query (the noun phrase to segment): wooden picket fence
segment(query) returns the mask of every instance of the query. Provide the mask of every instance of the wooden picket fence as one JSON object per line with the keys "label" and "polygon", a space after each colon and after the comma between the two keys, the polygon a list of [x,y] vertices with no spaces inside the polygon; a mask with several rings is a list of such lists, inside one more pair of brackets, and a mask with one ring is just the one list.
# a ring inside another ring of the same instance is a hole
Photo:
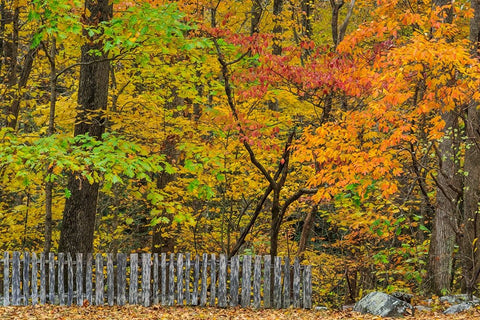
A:
{"label": "wooden picket fence", "polygon": [[57,304],[62,305],[83,304],[87,301],[94,305],[111,305],[140,304],[147,306],[158,304],[169,306],[177,305],[214,306],[220,307],[237,306],[260,308],[312,308],[312,293],[311,267],[302,265],[296,259],[292,265],[288,258],[274,257],[273,262],[270,256],[235,256],[228,260],[225,255],[205,254],[201,257],[197,255],[192,259],[190,254],[166,254],[134,253],[129,255],[122,253],[115,254],[75,255],[59,253],[39,254],[24,252],[5,252],[0,262],[3,268],[0,278],[4,285],[0,289],[0,298],[4,306],[15,305]]}

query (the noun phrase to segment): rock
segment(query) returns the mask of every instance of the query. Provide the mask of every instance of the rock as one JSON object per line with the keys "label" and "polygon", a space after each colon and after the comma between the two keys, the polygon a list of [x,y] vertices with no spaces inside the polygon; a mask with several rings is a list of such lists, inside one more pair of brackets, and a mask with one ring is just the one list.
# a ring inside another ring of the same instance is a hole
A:
{"label": "rock", "polygon": [[419,305],[418,305],[414,307],[416,311],[423,312],[428,312],[432,311],[432,308],[427,306]]}
{"label": "rock", "polygon": [[408,303],[382,292],[374,292],[370,293],[355,304],[354,311],[363,313],[367,313],[384,317],[398,317],[406,315],[408,309],[413,312],[413,308],[411,304]]}
{"label": "rock", "polygon": [[324,306],[316,306],[315,309],[315,311],[324,311],[328,310],[328,308]]}
{"label": "rock", "polygon": [[473,304],[472,302],[462,302],[462,303],[454,305],[450,307],[443,312],[445,314],[453,314],[462,312],[472,308]]}
{"label": "rock", "polygon": [[391,294],[390,295],[398,299],[408,303],[411,304],[413,296],[414,295],[402,292],[395,292]]}
{"label": "rock", "polygon": [[443,296],[439,298],[440,302],[444,303],[446,302],[452,305],[464,303],[462,302],[473,302],[473,304],[480,304],[480,300],[478,297],[474,296],[472,297],[472,301],[468,301],[468,296],[465,294],[454,294],[456,295],[451,295]]}

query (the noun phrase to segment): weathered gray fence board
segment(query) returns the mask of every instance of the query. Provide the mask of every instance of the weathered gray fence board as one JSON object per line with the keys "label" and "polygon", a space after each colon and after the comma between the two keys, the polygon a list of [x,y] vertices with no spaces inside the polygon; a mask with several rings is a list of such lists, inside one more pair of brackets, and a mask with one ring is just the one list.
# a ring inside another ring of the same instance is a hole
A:
{"label": "weathered gray fence board", "polygon": [[115,296],[114,287],[114,263],[113,254],[108,252],[107,257],[107,299],[109,307],[114,305],[114,294]]}
{"label": "weathered gray fence board", "polygon": [[200,301],[200,306],[204,306],[206,305],[207,297],[207,276],[208,260],[208,256],[207,254],[203,254],[202,259],[202,277],[201,282]]}
{"label": "weathered gray fence board", "polygon": [[177,305],[182,305],[184,304],[183,299],[183,253],[182,255],[181,253],[177,255],[177,280],[176,278],[177,284]]}
{"label": "weathered gray fence board", "polygon": [[122,306],[125,305],[126,301],[126,283],[127,285],[126,277],[126,273],[127,273],[126,269],[127,263],[127,255],[123,253],[118,253],[117,256],[117,301],[118,305]]}
{"label": "weathered gray fence board", "polygon": [[18,252],[13,252],[12,263],[12,305],[16,306],[20,304],[20,253]]}
{"label": "weathered gray fence board", "polygon": [[93,292],[93,285],[92,281],[93,275],[92,273],[93,255],[90,253],[86,255],[86,261],[85,272],[86,276],[85,281],[85,297],[87,301],[92,302]]}
{"label": "weathered gray fence board", "polygon": [[76,256],[76,287],[77,297],[76,295],[77,305],[79,306],[83,305],[83,254],[81,253],[77,253]]}
{"label": "weathered gray fence board", "polygon": [[[292,266],[287,258],[274,257],[273,264],[270,256],[245,256],[241,258],[237,256],[227,259],[226,255],[205,254],[191,258],[190,254],[167,254],[133,253],[129,255],[119,253],[115,256],[111,254],[78,254],[60,253],[56,256],[52,253],[39,255],[32,253],[15,251],[11,255],[6,251],[0,264],[3,268],[3,305],[50,304],[71,305],[75,301],[77,305],[82,305],[85,300],[96,305],[124,305],[127,301],[131,304],[141,304],[146,307],[160,302],[164,305],[195,305],[224,307],[241,305],[245,307],[266,307],[285,308],[290,306],[308,308],[312,307],[312,293],[311,266],[301,267],[297,258]],[[128,298],[126,295],[128,285]]]}
{"label": "weathered gray fence board", "polygon": [[129,303],[132,304],[137,304],[138,302],[138,254],[133,252],[130,256],[130,275],[129,296]]}
{"label": "weathered gray fence board", "polygon": [[264,261],[264,305],[262,305],[266,308],[270,308],[271,306],[271,286],[272,282],[271,281],[272,277],[271,268],[271,257],[272,256],[268,255],[263,257]]}
{"label": "weathered gray fence board", "polygon": [[255,256],[254,266],[253,279],[253,308],[260,308],[261,302],[261,256]]}
{"label": "weathered gray fence board", "polygon": [[236,306],[238,305],[239,297],[239,256],[235,256],[231,258],[230,283],[230,295],[231,299],[230,304],[232,306]]}
{"label": "weathered gray fence board", "polygon": [[174,270],[175,254],[171,253],[173,254],[170,254],[169,268],[168,288],[168,298],[167,305],[172,306],[174,305],[175,295],[175,284],[174,277],[175,275]]}
{"label": "weathered gray fence board", "polygon": [[30,256],[28,252],[24,252],[23,255],[23,274],[22,281],[23,301],[23,305],[27,305],[29,300],[29,287],[30,289],[29,280],[29,272],[30,260]]}
{"label": "weathered gray fence board", "polygon": [[225,255],[221,254],[219,260],[218,281],[218,306],[222,308],[227,306],[227,264]]}
{"label": "weathered gray fence board", "polygon": [[153,258],[153,274],[152,293],[152,297],[153,303],[154,305],[159,303],[159,297],[158,293],[159,287],[159,260],[158,253],[154,253]]}
{"label": "weathered gray fence board", "polygon": [[73,263],[72,257],[70,253],[67,253],[67,271],[68,281],[67,288],[68,286],[67,297],[67,305],[70,306],[72,305],[73,301],[74,282]]}
{"label": "weathered gray fence board", "polygon": [[166,253],[162,253],[161,256],[161,303],[162,305],[166,305],[166,296],[167,298],[166,291],[166,268],[167,270],[166,263]]}
{"label": "weathered gray fence board", "polygon": [[36,252],[32,253],[31,264],[32,265],[31,288],[32,292],[31,293],[31,301],[33,306],[35,306],[38,302],[38,288],[37,275],[38,269],[37,271],[38,264],[37,257]]}
{"label": "weathered gray fence board", "polygon": [[300,292],[300,278],[301,280],[300,271],[300,265],[299,260],[297,257],[295,260],[293,272],[293,305],[296,309],[301,307]]}
{"label": "weathered gray fence board", "polygon": [[211,259],[210,280],[210,306],[215,306],[216,298],[216,259],[215,254],[211,254]]}
{"label": "weathered gray fence board", "polygon": [[3,305],[7,307],[10,303],[10,297],[9,293],[10,287],[10,276],[9,272],[10,268],[9,264],[10,256],[8,252],[5,252],[4,255],[4,262],[3,260],[4,266],[4,278],[3,289],[4,296]]}
{"label": "weathered gray fence board", "polygon": [[274,273],[273,294],[273,307],[277,309],[278,309],[282,307],[281,294],[282,289],[281,282],[281,274],[282,270],[281,265],[281,257],[274,257]]}

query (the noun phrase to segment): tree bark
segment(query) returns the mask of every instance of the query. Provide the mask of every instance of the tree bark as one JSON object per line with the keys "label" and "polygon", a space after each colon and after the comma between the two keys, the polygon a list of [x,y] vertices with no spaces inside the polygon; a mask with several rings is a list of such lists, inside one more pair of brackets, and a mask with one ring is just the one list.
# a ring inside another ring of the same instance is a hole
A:
{"label": "tree bark", "polygon": [[[463,280],[464,282],[462,286],[471,299],[480,271],[480,247],[478,242],[480,234],[479,203],[480,203],[480,120],[479,105],[477,101],[473,101],[467,106],[466,115],[466,145],[464,165],[464,210],[461,225],[464,229],[460,243],[460,248],[462,264]],[[479,55],[478,51],[480,42],[480,0],[472,0],[471,5],[474,15],[470,23],[470,40],[472,43],[472,56],[478,59]]]}
{"label": "tree bark", "polygon": [[[81,48],[81,63],[78,96],[77,116],[74,131],[74,136],[88,134],[92,137],[100,139],[105,130],[105,123],[104,110],[106,110],[108,98],[109,66],[106,54],[102,52],[102,43],[89,36],[86,43]],[[71,193],[65,204],[59,247],[59,252],[89,253],[93,251],[93,242],[97,201],[99,186],[98,182],[91,184],[77,172],[70,175],[67,186]],[[109,20],[112,16],[112,5],[110,0],[86,0],[84,17],[85,23],[91,26],[97,26],[100,22]],[[100,56],[93,55],[91,50],[97,50],[101,52]]]}

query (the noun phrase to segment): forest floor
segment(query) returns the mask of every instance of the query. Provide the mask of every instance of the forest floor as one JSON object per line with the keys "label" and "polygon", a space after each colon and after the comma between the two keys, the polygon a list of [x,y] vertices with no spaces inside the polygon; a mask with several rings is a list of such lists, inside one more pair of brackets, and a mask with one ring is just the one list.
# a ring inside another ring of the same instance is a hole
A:
{"label": "forest floor", "polygon": [[[364,315],[351,311],[322,311],[291,309],[275,310],[268,309],[256,310],[241,308],[228,308],[224,309],[214,308],[186,307],[147,307],[134,306],[112,307],[96,307],[92,306],[84,307],[64,307],[48,305],[43,306],[7,307],[0,307],[0,319],[62,319],[66,320],[75,319],[89,320],[100,319],[137,319],[141,320],[156,319],[174,319],[178,320],[183,319],[206,319],[210,320],[219,319],[291,319],[299,320],[304,319],[324,319],[328,320],[339,319],[363,319],[367,320],[382,319],[381,317],[368,315]],[[473,309],[466,312],[454,315],[444,315],[439,312],[419,312],[414,316],[408,316],[402,319],[480,319],[480,309]]]}

